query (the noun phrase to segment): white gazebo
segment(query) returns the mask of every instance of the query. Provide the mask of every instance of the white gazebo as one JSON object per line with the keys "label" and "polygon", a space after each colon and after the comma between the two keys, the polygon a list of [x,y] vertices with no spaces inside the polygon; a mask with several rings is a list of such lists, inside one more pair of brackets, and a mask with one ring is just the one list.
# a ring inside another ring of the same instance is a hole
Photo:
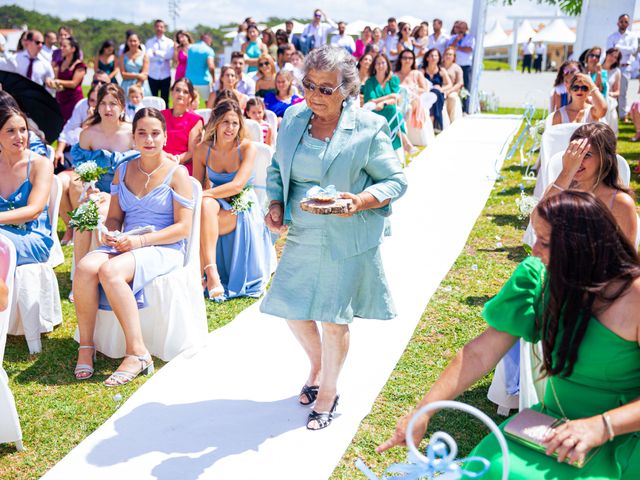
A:
{"label": "white gazebo", "polygon": [[550,44],[554,44],[571,45],[575,43],[576,39],[576,33],[571,30],[563,19],[557,18],[549,24],[536,33],[533,39],[534,42],[538,42]]}
{"label": "white gazebo", "polygon": [[345,32],[348,35],[354,36],[359,38],[364,28],[368,26],[372,29],[376,28],[381,26],[374,22],[369,21],[360,19],[361,20],[356,20],[347,24]]}
{"label": "white gazebo", "polygon": [[[300,34],[302,33],[305,26],[306,25],[295,20],[292,20],[293,26],[292,34]],[[282,23],[269,28],[275,33],[278,29],[286,30],[286,27],[285,23]]]}
{"label": "white gazebo", "polygon": [[488,48],[505,47],[511,45],[512,42],[510,41],[508,36],[498,20],[492,30],[484,35],[483,47]]}

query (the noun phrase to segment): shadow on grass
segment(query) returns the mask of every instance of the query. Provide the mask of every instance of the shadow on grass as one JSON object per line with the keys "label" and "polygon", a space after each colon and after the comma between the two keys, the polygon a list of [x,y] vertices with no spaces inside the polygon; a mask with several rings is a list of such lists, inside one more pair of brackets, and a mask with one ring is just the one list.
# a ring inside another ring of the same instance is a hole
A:
{"label": "shadow on grass", "polygon": [[519,194],[521,190],[519,186],[516,186],[505,189],[502,189],[496,193],[499,196],[513,196]]}
{"label": "shadow on grass", "polygon": [[529,254],[524,248],[523,246],[503,246],[503,247],[492,249],[477,249],[478,252],[507,252],[507,259],[518,263],[525,259]]}
{"label": "shadow on grass", "polygon": [[517,215],[513,214],[491,214],[492,222],[498,226],[503,226],[507,225],[516,228],[521,228],[523,222]]}
{"label": "shadow on grass", "polygon": [[480,296],[467,296],[463,301],[466,305],[471,306],[482,306],[488,301],[492,298],[492,296],[484,295]]}

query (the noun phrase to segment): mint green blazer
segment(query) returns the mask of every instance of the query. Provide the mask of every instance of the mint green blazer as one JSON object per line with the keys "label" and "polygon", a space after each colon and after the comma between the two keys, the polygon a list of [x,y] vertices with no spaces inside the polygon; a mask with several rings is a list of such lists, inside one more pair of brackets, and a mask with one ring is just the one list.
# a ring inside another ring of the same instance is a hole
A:
{"label": "mint green blazer", "polygon": [[[325,155],[320,186],[335,185],[337,190],[356,194],[367,191],[379,201],[394,200],[403,195],[407,187],[407,182],[401,165],[392,147],[388,125],[384,117],[360,108],[356,101],[350,100],[343,109],[337,126]],[[289,190],[291,168],[296,150],[309,123],[312,112],[304,101],[287,109],[279,130],[275,154],[267,171],[267,194],[270,201],[280,201],[284,206],[286,224],[290,222]],[[334,217],[327,224],[328,247],[334,260],[344,259],[364,252],[380,244],[385,234],[385,220],[392,212],[391,203],[385,207],[358,212],[350,217]]]}

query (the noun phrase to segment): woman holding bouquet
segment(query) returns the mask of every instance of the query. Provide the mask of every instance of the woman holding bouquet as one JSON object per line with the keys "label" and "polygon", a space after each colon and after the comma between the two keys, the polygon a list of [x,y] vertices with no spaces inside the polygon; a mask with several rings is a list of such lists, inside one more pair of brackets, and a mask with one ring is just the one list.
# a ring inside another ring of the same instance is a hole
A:
{"label": "woman holding bouquet", "polygon": [[51,238],[51,227],[48,215],[48,204],[53,175],[53,165],[48,159],[29,150],[29,134],[27,117],[18,109],[9,106],[0,107],[0,182],[0,233],[9,238],[15,246],[17,255],[17,265],[47,262],[53,242]]}
{"label": "woman holding bouquet", "polygon": [[201,262],[208,299],[218,302],[238,296],[259,297],[264,291],[271,275],[275,261],[275,254],[269,233],[264,223],[262,211],[252,186],[256,148],[249,139],[244,138],[243,115],[237,102],[230,100],[220,102],[213,110],[202,141],[195,149],[193,176],[203,185],[203,194],[201,224]]}
{"label": "woman holding bouquet", "polygon": [[[379,249],[385,230],[386,219],[391,213],[391,201],[401,196],[406,188],[406,180],[392,146],[387,121],[382,117],[360,108],[357,96],[361,85],[354,58],[344,48],[324,46],[310,52],[305,61],[304,89],[306,102],[290,107],[282,121],[275,154],[267,174],[267,189],[270,205],[265,220],[274,232],[282,231],[285,223],[290,224],[286,245],[271,286],[261,305],[262,311],[285,319],[309,358],[310,371],[298,399],[299,403],[306,406],[315,404],[307,419],[307,429],[322,430],[332,422],[338,400],[337,389],[338,378],[349,348],[349,324],[357,317],[387,320],[395,317],[395,309],[386,281]],[[351,200],[349,211],[341,217],[330,215],[315,215],[302,210],[300,204],[311,188],[334,185],[343,197]]]}
{"label": "woman holding bouquet", "polygon": [[[185,240],[191,230],[193,202],[192,185],[187,171],[166,155],[162,148],[167,139],[165,119],[157,109],[144,108],[136,113],[133,123],[134,144],[140,154],[138,158],[121,164],[117,168],[110,188],[111,200],[105,225],[109,233],[103,234],[104,245],[85,256],[78,264],[74,292],[80,339],[78,362],[75,371],[76,378],[82,380],[93,376],[95,353],[93,339],[97,308],[112,308],[122,327],[126,343],[126,355],[119,368],[104,383],[110,387],[128,383],[139,374],[153,373],[153,362],[143,340],[138,311],[144,304],[141,296],[144,286],[160,275],[164,275],[184,264]],[[132,233],[146,227],[149,233]],[[110,232],[121,230],[123,234],[115,235]]]}
{"label": "woman holding bouquet", "polygon": [[[108,84],[101,87],[98,93],[97,105],[93,113],[86,121],[86,126],[81,133],[79,142],[71,148],[72,165],[76,167],[92,160],[98,167],[107,169],[106,173],[102,175],[96,184],[97,191],[93,190],[85,192],[84,201],[92,193],[96,199],[101,214],[104,218],[109,209],[110,187],[117,166],[123,162],[139,156],[139,152],[131,149],[132,145],[132,136],[130,124],[124,120],[125,102],[123,89],[115,84]],[[91,232],[74,232],[74,251],[75,261],[79,262],[90,249],[91,241]],[[79,180],[78,175],[73,173],[74,180],[70,182],[70,198],[73,209],[78,207],[83,191],[83,184]]]}

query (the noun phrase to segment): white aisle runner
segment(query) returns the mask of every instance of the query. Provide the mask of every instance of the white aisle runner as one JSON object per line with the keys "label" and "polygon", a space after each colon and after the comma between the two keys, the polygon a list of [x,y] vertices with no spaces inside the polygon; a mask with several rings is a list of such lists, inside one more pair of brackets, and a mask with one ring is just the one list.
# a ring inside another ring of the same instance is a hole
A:
{"label": "white aisle runner", "polygon": [[304,428],[309,409],[296,404],[297,395],[308,373],[307,360],[283,320],[259,314],[257,303],[244,311],[230,324],[209,334],[205,348],[186,353],[169,363],[141,387],[106,423],[94,432],[45,475],[46,480],[94,479],[133,479],[188,480],[200,478],[228,480],[328,479],[404,350],[430,298],[460,252],[493,186],[496,166],[500,167],[507,145],[520,124],[519,116],[472,116],[453,123],[406,171],[410,185],[406,195],[394,205],[392,220],[393,235],[384,242],[383,252],[384,264],[399,314],[393,321],[356,320],[352,325],[351,349],[340,380],[338,416],[327,430],[312,432]]}

